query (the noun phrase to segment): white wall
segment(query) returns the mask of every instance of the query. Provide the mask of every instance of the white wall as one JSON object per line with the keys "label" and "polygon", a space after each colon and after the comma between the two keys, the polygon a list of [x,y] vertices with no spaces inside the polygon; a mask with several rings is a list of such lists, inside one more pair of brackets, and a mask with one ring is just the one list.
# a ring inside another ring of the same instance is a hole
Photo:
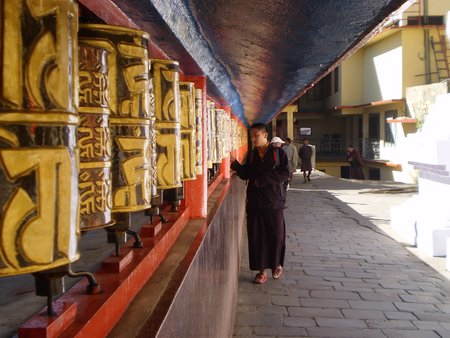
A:
{"label": "white wall", "polygon": [[364,102],[371,102],[392,99],[402,99],[402,72],[403,68],[402,55],[402,46],[401,33],[400,31],[375,44],[369,46],[365,48],[364,61]]}

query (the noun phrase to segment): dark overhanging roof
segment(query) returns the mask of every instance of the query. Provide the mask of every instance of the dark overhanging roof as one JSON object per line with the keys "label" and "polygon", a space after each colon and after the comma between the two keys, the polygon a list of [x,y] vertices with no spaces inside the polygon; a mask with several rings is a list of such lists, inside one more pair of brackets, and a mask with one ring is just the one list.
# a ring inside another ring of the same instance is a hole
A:
{"label": "dark overhanging roof", "polygon": [[179,61],[185,74],[204,74],[208,76],[208,93],[221,103],[230,105],[233,113],[246,123],[268,122],[287,104],[292,101],[310,85],[324,75],[338,62],[364,41],[392,13],[410,0],[197,0],[113,0],[141,29],[150,32],[152,38],[170,57]]}

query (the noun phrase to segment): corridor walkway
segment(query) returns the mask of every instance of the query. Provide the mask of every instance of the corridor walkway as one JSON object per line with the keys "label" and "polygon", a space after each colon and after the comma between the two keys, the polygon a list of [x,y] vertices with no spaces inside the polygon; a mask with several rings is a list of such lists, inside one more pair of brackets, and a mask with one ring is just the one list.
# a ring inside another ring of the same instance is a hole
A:
{"label": "corridor walkway", "polygon": [[[303,184],[298,173],[289,192],[286,212],[287,234],[287,248],[284,274],[280,280],[273,280],[270,275],[265,285],[256,285],[251,282],[256,272],[248,270],[247,246],[245,237],[239,284],[238,306],[236,314],[234,337],[387,337],[404,338],[450,337],[450,280],[417,257],[417,249],[409,248],[389,236],[389,209],[410,197],[414,193],[381,193],[389,190],[393,185],[370,181],[358,182],[333,178],[320,173],[315,173],[311,184]],[[439,270],[444,258],[430,260]]]}

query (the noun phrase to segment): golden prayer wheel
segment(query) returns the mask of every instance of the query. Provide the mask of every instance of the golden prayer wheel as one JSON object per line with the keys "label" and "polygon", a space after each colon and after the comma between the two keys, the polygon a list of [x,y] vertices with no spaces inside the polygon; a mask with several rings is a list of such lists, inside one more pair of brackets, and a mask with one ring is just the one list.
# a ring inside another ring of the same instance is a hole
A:
{"label": "golden prayer wheel", "polygon": [[238,138],[237,140],[238,134],[238,126],[237,122],[233,119],[231,119],[230,122],[231,135],[230,146],[230,150],[233,151],[237,149],[238,147]]}
{"label": "golden prayer wheel", "polygon": [[[145,210],[145,215],[150,216],[151,223],[153,223],[153,216],[159,216],[164,223],[168,221],[161,215],[159,207],[163,204],[163,195],[161,190],[157,189],[157,184],[158,180],[156,163],[157,163],[156,131],[155,105],[154,84],[153,77],[150,77],[149,82],[149,96],[150,104],[149,106],[151,119],[150,130],[151,134],[150,143],[151,171],[151,208]],[[151,61],[149,64],[149,72],[151,75]]]}
{"label": "golden prayer wheel", "polygon": [[142,243],[138,235],[130,229],[131,212],[148,209],[151,205],[151,134],[150,129],[151,121],[149,94],[149,62],[147,48],[149,37],[147,33],[138,30],[115,26],[95,24],[80,24],[79,38],[91,46],[105,49],[108,53],[109,96],[108,105],[110,112],[110,122],[112,146],[111,160],[112,164],[112,210],[116,224],[108,228],[108,242],[116,243],[116,254],[119,255],[119,243],[126,241],[126,233],[132,234],[135,238],[134,247],[142,247]]}
{"label": "golden prayer wheel", "polygon": [[225,158],[229,157],[230,149],[230,136],[231,132],[230,127],[230,116],[226,112],[226,111],[222,109],[216,110],[217,116],[216,122],[217,124],[217,144],[219,155],[219,160],[221,161]]}
{"label": "golden prayer wheel", "polygon": [[231,131],[230,116],[226,113],[225,112],[223,120],[224,132],[224,143],[222,151],[222,158],[228,158],[231,150]]}
{"label": "golden prayer wheel", "polygon": [[195,120],[196,130],[195,147],[196,151],[195,160],[195,172],[198,176],[203,174],[203,149],[202,151],[203,144],[202,140],[203,136],[202,127],[203,129],[203,121],[202,117],[203,113],[203,93],[201,89],[195,89],[195,114],[196,122]]}
{"label": "golden prayer wheel", "polygon": [[110,122],[112,138],[112,191],[113,212],[130,212],[142,210],[150,207],[151,194],[150,135],[151,116],[149,109],[149,81],[147,45],[149,37],[147,33],[137,30],[114,26],[94,24],[84,24],[80,26],[79,37],[84,41],[88,41],[89,45],[103,48],[109,53],[108,62],[110,92],[110,99],[108,103],[110,111]]}
{"label": "golden prayer wheel", "polygon": [[248,130],[243,126],[244,125],[238,124],[238,140],[237,144],[238,148],[242,147],[243,145],[247,144],[247,138]]}
{"label": "golden prayer wheel", "polygon": [[208,154],[207,158],[208,162],[208,169],[212,169],[214,161],[217,159],[217,149],[215,137],[216,132],[215,113],[215,103],[211,101],[207,101],[207,115],[208,121],[207,125],[208,129],[208,138],[207,142]]}
{"label": "golden prayer wheel", "polygon": [[182,160],[182,181],[191,180],[196,179],[196,123],[195,100],[195,88],[193,83],[187,82],[180,82],[181,123],[181,138]]}
{"label": "golden prayer wheel", "polygon": [[155,125],[156,131],[157,163],[158,180],[157,185],[158,189],[168,189],[182,187],[181,178],[181,155],[180,112],[179,77],[178,70],[179,66],[178,61],[157,59],[151,59],[151,65],[155,99],[155,115],[156,121]]}
{"label": "golden prayer wheel", "polygon": [[104,49],[89,45],[89,40],[80,39],[79,44],[79,110],[80,122],[78,128],[78,147],[80,151],[80,167],[79,180],[80,202],[80,226],[82,231],[90,230],[105,227],[114,224],[111,218],[112,201],[111,144],[111,137],[109,121],[110,112],[108,105],[110,100],[109,93],[108,52]]}
{"label": "golden prayer wheel", "polygon": [[216,153],[215,151],[216,156],[217,157],[213,158],[213,163],[221,163],[222,160],[224,156],[223,155],[225,143],[224,141],[225,137],[225,111],[222,109],[215,109],[214,113],[215,119],[214,118],[215,126],[215,139]]}
{"label": "golden prayer wheel", "polygon": [[63,268],[78,259],[79,220],[78,173],[78,159],[76,133],[78,121],[78,52],[77,48],[78,10],[76,3],[72,0],[46,1],[2,0],[0,14],[2,25],[0,65],[1,69],[0,128],[0,184],[2,188],[0,193],[1,213],[0,242],[0,276],[34,273]]}
{"label": "golden prayer wheel", "polygon": [[[152,76],[149,79],[149,113],[151,117],[150,124],[150,144],[151,172],[151,189],[152,207],[153,205],[153,200],[159,196],[159,192],[157,188],[158,179],[157,172],[157,154],[156,131],[155,103],[154,86],[154,82]],[[151,62],[149,62],[149,74],[151,74]]]}

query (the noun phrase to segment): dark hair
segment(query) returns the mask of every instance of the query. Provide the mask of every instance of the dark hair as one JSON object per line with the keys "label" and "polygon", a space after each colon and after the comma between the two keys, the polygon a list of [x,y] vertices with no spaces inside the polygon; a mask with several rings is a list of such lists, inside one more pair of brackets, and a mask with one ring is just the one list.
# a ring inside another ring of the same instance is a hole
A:
{"label": "dark hair", "polygon": [[307,140],[308,142],[309,140],[309,139],[305,137],[304,139],[303,137],[303,141]]}
{"label": "dark hair", "polygon": [[284,140],[288,143],[291,143],[291,139],[288,137]]}
{"label": "dark hair", "polygon": [[257,129],[261,131],[261,132],[265,132],[268,133],[268,131],[266,125],[262,123],[257,123],[253,124],[250,128],[250,130],[255,129]]}
{"label": "dark hair", "polygon": [[348,148],[354,148],[352,144],[350,144],[349,143]]}

